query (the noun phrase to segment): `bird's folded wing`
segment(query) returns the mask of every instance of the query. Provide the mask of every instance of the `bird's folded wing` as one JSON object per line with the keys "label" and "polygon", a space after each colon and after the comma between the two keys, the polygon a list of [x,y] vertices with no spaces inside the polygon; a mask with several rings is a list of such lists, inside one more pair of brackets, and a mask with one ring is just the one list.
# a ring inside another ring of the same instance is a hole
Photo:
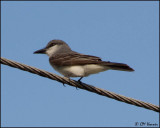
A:
{"label": "bird's folded wing", "polygon": [[59,66],[72,66],[81,65],[92,64],[96,64],[109,67],[109,68],[114,70],[129,71],[134,71],[134,69],[133,69],[126,64],[122,63],[111,62],[107,61],[102,61],[99,57],[87,55],[81,54],[75,52],[73,53],[62,53],[55,56],[50,57],[50,59],[49,60],[52,65]]}
{"label": "bird's folded wing", "polygon": [[63,53],[59,54],[55,56],[50,57],[49,61],[51,61],[49,62],[55,65],[62,66],[78,65],[94,64],[96,64],[100,62],[102,62],[101,59],[101,58],[94,56],[87,55],[76,53]]}

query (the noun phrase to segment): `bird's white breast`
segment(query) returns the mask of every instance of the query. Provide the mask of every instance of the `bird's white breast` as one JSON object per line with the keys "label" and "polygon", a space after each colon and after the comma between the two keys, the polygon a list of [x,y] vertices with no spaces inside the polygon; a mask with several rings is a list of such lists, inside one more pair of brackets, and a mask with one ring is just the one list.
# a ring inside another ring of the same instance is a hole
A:
{"label": "bird's white breast", "polygon": [[63,75],[67,77],[78,77],[89,76],[91,74],[95,74],[109,69],[105,66],[98,65],[94,64],[87,64],[89,65],[85,65],[81,66],[82,65],[76,66],[60,66],[62,67],[53,66],[53,68]]}
{"label": "bird's white breast", "polygon": [[81,77],[85,75],[84,69],[83,66],[60,66],[62,67],[53,66],[55,70],[56,70],[63,75],[67,77]]}

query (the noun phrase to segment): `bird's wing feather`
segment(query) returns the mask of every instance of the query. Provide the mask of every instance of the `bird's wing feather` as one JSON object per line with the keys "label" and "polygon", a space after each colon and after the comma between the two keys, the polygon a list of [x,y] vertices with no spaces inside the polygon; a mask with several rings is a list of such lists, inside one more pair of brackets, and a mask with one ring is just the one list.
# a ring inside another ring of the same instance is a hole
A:
{"label": "bird's wing feather", "polygon": [[133,69],[126,64],[122,63],[119,63],[107,61],[102,61],[101,58],[94,56],[81,54],[74,52],[70,53],[64,53],[58,54],[55,56],[50,57],[49,60],[52,65],[59,66],[72,66],[81,65],[92,64],[96,64],[104,66],[106,66],[111,69],[113,70],[130,71],[134,71],[134,69]]}
{"label": "bird's wing feather", "polygon": [[94,64],[99,63],[101,61],[102,63],[101,58],[95,56],[80,54],[75,52],[73,53],[62,53],[55,56],[50,57],[49,61],[51,61],[49,62],[55,65],[62,66],[78,65]]}

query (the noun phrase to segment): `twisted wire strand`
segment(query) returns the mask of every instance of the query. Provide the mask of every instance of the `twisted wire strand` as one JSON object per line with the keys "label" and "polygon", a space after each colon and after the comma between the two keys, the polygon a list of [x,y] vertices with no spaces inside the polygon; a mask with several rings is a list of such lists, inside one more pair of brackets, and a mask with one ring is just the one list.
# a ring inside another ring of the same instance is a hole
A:
{"label": "twisted wire strand", "polygon": [[100,88],[94,87],[94,86],[83,83],[80,83],[74,80],[64,77],[59,76],[43,70],[38,69],[34,67],[33,67],[23,64],[13,61],[9,60],[5,58],[1,57],[0,62],[2,64],[10,66],[16,68],[33,73],[39,75],[43,77],[46,77],[50,79],[55,80],[64,84],[68,84],[68,85],[76,87],[92,92],[96,93],[100,95],[108,97],[119,101],[127,103],[133,105],[141,107],[152,110],[158,112],[160,112],[159,110],[159,106],[154,105],[150,103],[147,103],[142,101],[127,97],[121,95],[105,90],[104,90]]}

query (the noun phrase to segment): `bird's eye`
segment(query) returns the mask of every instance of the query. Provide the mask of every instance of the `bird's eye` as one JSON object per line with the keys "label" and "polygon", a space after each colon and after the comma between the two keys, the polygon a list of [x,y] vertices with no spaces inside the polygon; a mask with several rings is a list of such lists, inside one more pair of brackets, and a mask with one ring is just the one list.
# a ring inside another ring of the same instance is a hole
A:
{"label": "bird's eye", "polygon": [[50,46],[51,47],[55,45],[55,44],[52,43]]}
{"label": "bird's eye", "polygon": [[55,45],[54,43],[51,43],[47,45],[46,48],[49,48]]}

